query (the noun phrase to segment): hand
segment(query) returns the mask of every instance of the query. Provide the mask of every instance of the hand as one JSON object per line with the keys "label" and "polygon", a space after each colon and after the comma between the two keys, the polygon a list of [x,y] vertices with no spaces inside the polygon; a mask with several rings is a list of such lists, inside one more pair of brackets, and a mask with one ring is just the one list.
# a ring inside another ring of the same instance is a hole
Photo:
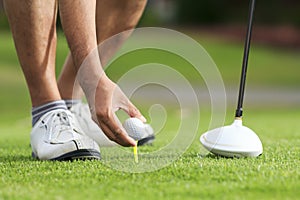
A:
{"label": "hand", "polygon": [[94,109],[91,109],[92,116],[93,120],[97,123],[109,139],[123,146],[135,146],[136,142],[130,137],[128,135],[115,114],[116,111],[120,109],[124,110],[130,117],[135,117],[140,119],[141,121],[146,122],[146,120],[141,114],[138,109],[134,106],[117,85],[113,82],[105,75],[103,75],[100,80],[96,88],[95,101]]}

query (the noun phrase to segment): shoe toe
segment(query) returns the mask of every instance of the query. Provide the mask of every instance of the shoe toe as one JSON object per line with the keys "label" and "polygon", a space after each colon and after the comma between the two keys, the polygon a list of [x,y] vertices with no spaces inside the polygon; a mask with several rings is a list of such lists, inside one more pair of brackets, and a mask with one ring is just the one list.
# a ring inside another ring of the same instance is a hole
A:
{"label": "shoe toe", "polygon": [[62,143],[52,144],[44,142],[40,143],[35,151],[33,151],[34,154],[38,159],[43,160],[49,160],[54,159],[60,156],[68,153],[77,150],[76,144],[72,141],[68,141],[70,142]]}

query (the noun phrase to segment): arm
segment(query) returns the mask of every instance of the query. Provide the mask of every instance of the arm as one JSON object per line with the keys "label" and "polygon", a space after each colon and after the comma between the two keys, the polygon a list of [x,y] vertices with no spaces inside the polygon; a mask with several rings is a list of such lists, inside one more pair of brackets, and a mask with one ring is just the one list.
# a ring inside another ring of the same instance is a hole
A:
{"label": "arm", "polygon": [[131,138],[130,138],[120,124],[114,112],[119,109],[122,109],[127,112],[130,117],[135,117],[140,118],[143,122],[145,120],[138,110],[128,99],[119,88],[119,87],[108,78],[102,68],[99,56],[97,50],[97,42],[95,21],[96,11],[96,0],[60,0],[59,2],[61,19],[63,27],[71,52],[75,68],[79,82],[87,98],[93,118],[109,138],[123,146],[135,146],[135,141]]}

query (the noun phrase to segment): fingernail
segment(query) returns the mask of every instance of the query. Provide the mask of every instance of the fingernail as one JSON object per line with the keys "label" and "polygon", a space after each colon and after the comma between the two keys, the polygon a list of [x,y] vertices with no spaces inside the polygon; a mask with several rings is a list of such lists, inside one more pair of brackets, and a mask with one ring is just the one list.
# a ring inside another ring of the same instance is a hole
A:
{"label": "fingernail", "polygon": [[130,143],[132,147],[136,146],[137,144],[137,142],[131,138],[130,139]]}

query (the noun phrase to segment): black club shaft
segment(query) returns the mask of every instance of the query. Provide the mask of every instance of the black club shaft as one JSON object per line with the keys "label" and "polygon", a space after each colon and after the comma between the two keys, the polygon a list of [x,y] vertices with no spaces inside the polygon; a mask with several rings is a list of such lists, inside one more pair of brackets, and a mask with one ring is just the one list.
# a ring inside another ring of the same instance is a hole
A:
{"label": "black club shaft", "polygon": [[235,115],[236,118],[241,118],[243,113],[243,102],[245,90],[246,75],[247,71],[248,61],[250,46],[252,31],[253,19],[255,7],[255,0],[251,0],[250,5],[250,7],[248,19],[248,26],[246,35],[246,39],[244,47],[244,53],[243,57],[242,70],[241,75],[239,92],[238,103]]}

